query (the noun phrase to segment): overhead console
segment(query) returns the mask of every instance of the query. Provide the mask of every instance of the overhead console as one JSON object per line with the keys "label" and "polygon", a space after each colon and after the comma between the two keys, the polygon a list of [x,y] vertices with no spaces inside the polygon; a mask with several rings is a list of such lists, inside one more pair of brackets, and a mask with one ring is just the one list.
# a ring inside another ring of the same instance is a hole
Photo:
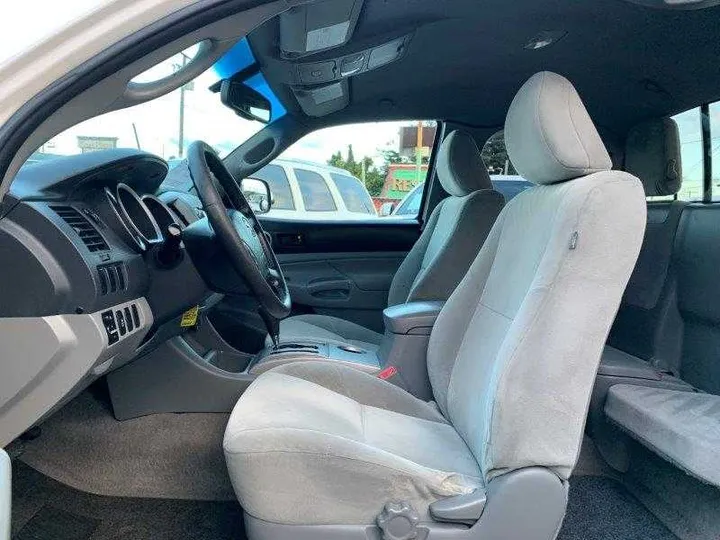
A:
{"label": "overhead console", "polygon": [[370,47],[357,52],[321,61],[297,63],[295,72],[296,76],[295,84],[312,85],[328,83],[378,68],[393,62],[401,58],[411,38],[411,34],[406,34],[376,46]]}
{"label": "overhead console", "polygon": [[401,59],[407,50],[414,32],[414,26],[396,28],[384,34],[367,36],[356,31],[362,19],[363,0],[323,0],[291,8],[250,35],[250,42],[262,63],[262,71],[271,83],[286,85],[306,115],[314,117],[324,116],[342,109],[349,105],[352,77],[386,66]]}

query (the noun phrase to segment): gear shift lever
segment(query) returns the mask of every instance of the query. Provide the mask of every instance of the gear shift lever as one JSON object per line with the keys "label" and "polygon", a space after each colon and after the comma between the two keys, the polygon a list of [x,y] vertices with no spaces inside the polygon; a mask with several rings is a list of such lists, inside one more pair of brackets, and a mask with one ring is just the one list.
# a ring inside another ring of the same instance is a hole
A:
{"label": "gear shift lever", "polygon": [[279,342],[279,332],[280,320],[270,314],[264,307],[259,307],[259,313],[264,322],[269,335],[273,343],[273,349],[277,349]]}

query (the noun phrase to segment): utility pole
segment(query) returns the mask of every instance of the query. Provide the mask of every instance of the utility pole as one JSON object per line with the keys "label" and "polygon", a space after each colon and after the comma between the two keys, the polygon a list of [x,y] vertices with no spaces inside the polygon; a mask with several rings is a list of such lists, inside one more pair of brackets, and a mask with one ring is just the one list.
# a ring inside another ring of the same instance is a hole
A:
{"label": "utility pole", "polygon": [[423,137],[423,125],[422,121],[418,121],[417,128],[416,156],[416,179],[418,185],[422,180],[422,159]]}
{"label": "utility pole", "polygon": [[[184,118],[185,98],[186,84],[183,84],[180,88],[180,99],[179,122],[178,149],[178,158],[182,160],[184,151]],[[182,58],[182,65],[176,65],[177,70],[180,71],[186,66],[188,58],[185,54],[181,52]]]}
{"label": "utility pole", "polygon": [[137,148],[139,150],[141,150],[141,146],[138,134],[137,128],[135,122],[133,122],[132,125],[133,130]]}

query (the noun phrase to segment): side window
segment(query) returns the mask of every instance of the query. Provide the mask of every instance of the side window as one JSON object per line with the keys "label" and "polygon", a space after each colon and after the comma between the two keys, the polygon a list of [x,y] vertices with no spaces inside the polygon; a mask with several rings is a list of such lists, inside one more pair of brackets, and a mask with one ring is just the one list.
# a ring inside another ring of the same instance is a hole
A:
{"label": "side window", "polygon": [[306,210],[311,212],[320,211],[335,211],[337,208],[332,195],[325,181],[321,175],[315,172],[306,169],[294,168],[295,173]]}
{"label": "side window", "polygon": [[[703,180],[704,172],[701,112],[698,107],[676,115],[672,117],[678,126],[681,150],[682,174],[682,186],[677,195],[678,199],[688,201],[698,201],[703,199]],[[654,196],[649,199],[656,199]]]}
{"label": "side window", "polygon": [[[438,126],[435,121],[403,121],[358,123],[331,127],[310,133],[284,151],[272,165],[282,165],[288,173],[289,184],[268,175],[267,170],[261,178],[269,182],[275,203],[269,213],[282,209],[295,211],[281,213],[285,219],[372,220],[395,216],[399,219],[411,219],[417,216],[422,206],[423,191],[421,186],[411,204],[404,204],[415,187],[424,184]],[[399,215],[400,207],[408,209]],[[293,194],[295,204],[291,206]]]}
{"label": "side window", "polygon": [[399,206],[395,212],[396,215],[409,216],[416,217],[419,212],[422,199],[423,189],[422,185],[417,186]]}
{"label": "side window", "polygon": [[294,210],[295,206],[290,184],[284,169],[280,165],[269,164],[256,172],[253,176],[267,182],[271,190],[273,202],[272,209],[281,210]]}
{"label": "side window", "polygon": [[491,178],[494,189],[499,192],[504,196],[506,203],[523,191],[533,186],[533,184],[520,176],[514,167],[508,155],[504,139],[504,131],[498,131],[490,137],[485,143],[481,151],[481,157],[486,167]]}
{"label": "side window", "polygon": [[346,174],[330,173],[330,176],[334,183],[348,211],[352,212],[368,214],[374,214],[375,212],[372,200],[367,191],[362,184],[360,180]]}
{"label": "side window", "polygon": [[503,131],[498,131],[487,139],[481,151],[481,157],[491,176],[517,176],[518,174],[511,162],[508,155],[505,144]]}

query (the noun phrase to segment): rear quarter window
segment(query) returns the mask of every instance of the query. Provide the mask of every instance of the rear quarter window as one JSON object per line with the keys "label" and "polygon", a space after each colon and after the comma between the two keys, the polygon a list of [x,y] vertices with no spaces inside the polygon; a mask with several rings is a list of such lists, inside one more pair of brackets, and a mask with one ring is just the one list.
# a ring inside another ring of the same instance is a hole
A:
{"label": "rear quarter window", "polygon": [[375,214],[373,203],[368,193],[359,180],[351,176],[337,173],[330,173],[330,177],[338,190],[348,211],[358,213]]}
{"label": "rear quarter window", "polygon": [[306,211],[335,211],[337,208],[329,188],[321,175],[310,170],[295,168],[295,173]]}
{"label": "rear quarter window", "polygon": [[295,206],[289,181],[283,168],[279,165],[269,164],[253,174],[253,177],[266,181],[269,185],[273,202],[272,208],[280,210],[294,210]]}

